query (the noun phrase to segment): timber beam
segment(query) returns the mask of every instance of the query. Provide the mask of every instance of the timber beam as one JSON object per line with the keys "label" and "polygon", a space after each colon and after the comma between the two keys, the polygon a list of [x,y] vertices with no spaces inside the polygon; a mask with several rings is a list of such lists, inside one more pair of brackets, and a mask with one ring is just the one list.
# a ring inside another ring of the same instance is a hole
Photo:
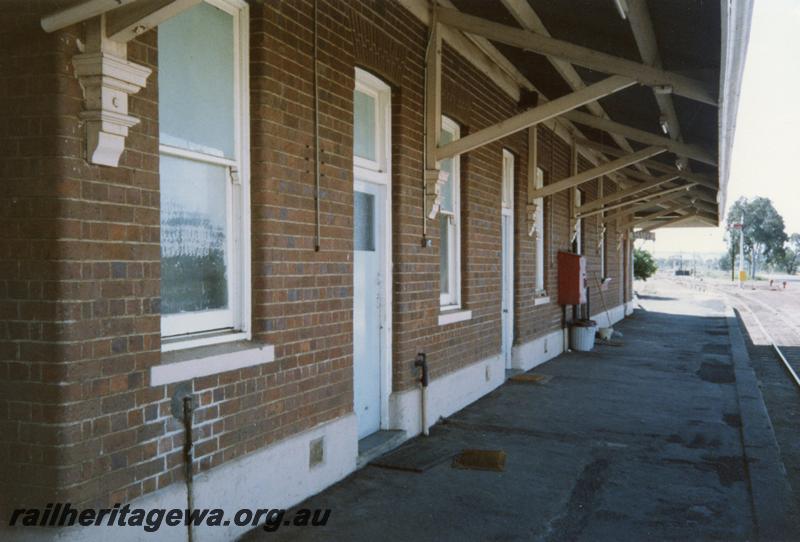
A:
{"label": "timber beam", "polygon": [[546,103],[454,141],[438,148],[436,154],[436,160],[443,160],[469,151],[558,116],[566,112],[636,84],[634,80],[621,76],[612,76],[578,91]]}
{"label": "timber beam", "polygon": [[109,39],[120,42],[127,42],[146,31],[156,27],[161,23],[200,3],[202,0],[139,0],[114,10],[108,13],[106,31]]}
{"label": "timber beam", "polygon": [[701,211],[697,211],[697,218],[707,223],[712,226],[719,226],[719,219],[718,215],[705,213]]}
{"label": "timber beam", "polygon": [[[527,0],[500,0],[522,28],[547,37],[552,37],[547,28]],[[547,57],[551,64],[573,91],[579,90],[587,85],[571,63],[554,57]],[[596,116],[610,118],[599,102],[593,102],[586,105],[588,111]],[[611,137],[621,148],[630,153],[636,152],[624,137],[612,133]],[[641,163],[634,166],[644,174],[650,174],[646,167]],[[445,0],[441,2],[444,7],[452,7],[452,5],[447,5],[450,0]]]}
{"label": "timber beam", "polygon": [[442,67],[442,40],[441,27],[433,18],[427,51],[425,73],[425,159],[425,166],[427,170],[437,169],[437,161],[436,150],[440,141],[442,121],[441,113]]}
{"label": "timber beam", "polygon": [[602,207],[607,204],[639,193],[660,186],[660,185],[677,179],[680,176],[674,175],[666,175],[661,177],[656,178],[651,181],[636,185],[626,190],[618,191],[603,197],[594,200],[588,203],[583,205],[577,209],[578,213],[584,213]]}
{"label": "timber beam", "polygon": [[716,106],[717,101],[712,92],[702,83],[682,75],[664,70],[557,39],[459,12],[453,9],[439,8],[439,18],[442,23],[457,29],[484,37],[490,40],[548,56],[558,58],[580,66],[604,73],[622,75],[633,78],[639,82],[648,86],[669,87],[677,94],[693,100]]}
{"label": "timber beam", "polygon": [[[437,22],[435,12],[431,21],[429,39],[426,52],[424,110],[424,151],[425,162],[423,207],[427,218],[434,219],[438,214],[441,204],[441,191],[447,180],[447,173],[439,169],[436,157],[436,150],[441,138],[442,125],[441,102],[442,76],[442,26]],[[423,232],[427,233],[427,221]]]}
{"label": "timber beam", "polygon": [[[670,173],[679,175],[680,177],[714,190],[718,189],[716,181],[713,177],[699,173],[683,171],[664,163],[656,161],[648,161],[643,164],[652,170],[662,173]],[[576,142],[582,147],[606,154],[612,156],[623,156],[628,153],[623,150],[582,138],[577,138]],[[641,174],[631,172],[631,176],[636,176]],[[642,178],[641,176],[636,178]]]}
{"label": "timber beam", "polygon": [[695,185],[690,196],[691,203],[706,206],[709,211],[716,212],[718,205],[715,198],[706,194],[703,187],[699,185]]}
{"label": "timber beam", "polygon": [[641,217],[637,217],[632,219],[625,224],[626,227],[634,227],[640,224],[652,221],[674,213],[680,213],[683,211],[689,211],[691,207],[682,203],[677,203],[662,210],[645,215]]}
{"label": "timber beam", "polygon": [[[696,183],[702,188],[707,189],[716,193],[717,189],[716,181],[710,176],[700,173],[692,172],[685,170],[680,170],[658,161],[647,161],[645,164],[654,171],[663,174],[671,174],[683,179]],[[647,181],[649,179],[637,171],[626,171],[622,173],[633,178]]]}
{"label": "timber beam", "polygon": [[[656,35],[646,0],[627,0],[627,17],[642,60],[646,64],[659,69],[663,69],[661,58],[659,53]],[[653,87],[653,95],[660,111],[667,124],[667,131],[670,138],[676,141],[683,141],[679,119],[673,101],[671,94],[660,92]]]}
{"label": "timber beam", "polygon": [[[474,66],[485,75],[514,101],[518,102],[520,98],[520,87],[518,83],[472,41],[459,31],[449,27],[442,27],[441,32],[443,40],[455,49]],[[429,26],[434,18],[428,0],[397,0],[400,5],[425,25]]]}
{"label": "timber beam", "polygon": [[662,223],[655,224],[641,229],[639,231],[647,232],[648,231],[652,231],[659,228],[666,227],[679,224],[697,218],[697,213],[691,213],[686,215],[668,220]]}
{"label": "timber beam", "polygon": [[[624,208],[606,216],[607,221],[619,218],[628,215],[634,215],[638,212],[661,204],[665,202],[671,202],[679,200],[679,196],[675,192],[668,194],[659,196],[654,199],[646,201],[642,203],[636,204],[631,207]],[[690,190],[692,188],[688,187],[684,189]],[[687,205],[685,202],[681,205]]]}
{"label": "timber beam", "polygon": [[695,185],[691,184],[687,184],[662,191],[644,195],[636,196],[631,200],[610,205],[602,208],[584,212],[576,214],[578,218],[584,218],[633,204],[654,198],[663,196],[691,188]]}
{"label": "timber beam", "polygon": [[545,197],[564,190],[577,186],[581,184],[624,168],[666,151],[661,147],[650,147],[629,155],[615,160],[585,171],[548,185],[529,194],[529,198],[534,198]]}
{"label": "timber beam", "polygon": [[57,31],[72,25],[103,14],[112,10],[133,2],[135,0],[88,0],[60,10],[43,17],[40,23],[45,32],[50,33]]}
{"label": "timber beam", "polygon": [[615,133],[635,141],[649,145],[658,145],[666,147],[669,151],[713,166],[717,166],[717,159],[712,153],[701,147],[695,145],[678,142],[663,136],[628,126],[614,121],[578,111],[569,111],[563,115],[568,120],[610,133]]}
{"label": "timber beam", "polygon": [[200,3],[201,0],[87,0],[50,14],[41,19],[41,26],[47,33],[51,33],[98,16],[105,16],[105,38],[121,43],[126,43],[137,36],[156,27],[161,23],[174,16]]}

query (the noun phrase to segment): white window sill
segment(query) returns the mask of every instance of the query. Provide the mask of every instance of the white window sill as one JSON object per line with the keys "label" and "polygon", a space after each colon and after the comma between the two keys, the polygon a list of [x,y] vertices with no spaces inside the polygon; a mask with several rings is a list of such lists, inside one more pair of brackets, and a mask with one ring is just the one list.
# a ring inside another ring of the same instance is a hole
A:
{"label": "white window sill", "polygon": [[537,295],[534,299],[534,306],[536,306],[545,305],[550,303],[550,297],[546,295],[542,294],[543,295]]}
{"label": "white window sill", "polygon": [[219,344],[175,351],[162,354],[162,364],[150,368],[150,385],[154,386],[173,383],[263,364],[275,361],[274,346],[246,341],[240,341],[223,344]]}
{"label": "white window sill", "polygon": [[438,325],[441,326],[464,321],[469,321],[472,317],[472,310],[451,309],[453,310],[445,310],[440,313],[438,319]]}
{"label": "white window sill", "polygon": [[215,332],[185,336],[179,336],[171,338],[162,338],[161,349],[162,352],[169,352],[213,345],[218,344],[240,341],[245,341],[250,338],[247,332],[241,332],[224,331],[220,332]]}

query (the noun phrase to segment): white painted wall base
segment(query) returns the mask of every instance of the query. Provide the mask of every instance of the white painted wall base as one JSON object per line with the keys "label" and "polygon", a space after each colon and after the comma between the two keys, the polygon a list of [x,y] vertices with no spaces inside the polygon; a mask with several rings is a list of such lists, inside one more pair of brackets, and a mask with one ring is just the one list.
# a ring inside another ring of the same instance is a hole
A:
{"label": "white painted wall base", "polygon": [[[433,426],[440,417],[446,417],[460,410],[501,385],[505,380],[505,369],[502,357],[498,355],[485,359],[431,381],[428,387],[427,421],[429,426]],[[389,420],[391,429],[404,430],[409,438],[421,433],[421,392],[419,387],[405,391],[392,393],[389,399]]]}
{"label": "white painted wall base", "polygon": [[[557,330],[522,344],[514,346],[512,353],[512,368],[527,371],[561,354],[564,350],[564,339],[562,330]],[[627,315],[631,314],[633,310],[633,303],[622,305],[609,309],[608,316],[605,311],[592,315],[591,319],[596,321],[600,327],[609,327],[621,320]]]}
{"label": "white painted wall base", "polygon": [[[355,470],[358,451],[356,416],[350,414],[299,434],[199,475],[195,480],[195,508],[224,508],[228,520],[240,508],[287,508],[339,481]],[[431,426],[441,417],[449,416],[500,386],[505,380],[505,369],[502,357],[498,354],[431,381],[428,390],[428,422]],[[141,540],[149,534],[137,527],[73,527],[58,529],[42,528],[2,529],[0,535],[1,540],[76,542],[102,541],[131,542]],[[528,370],[564,352],[562,330],[557,330],[513,348],[511,365],[517,369]],[[404,430],[409,438],[421,433],[420,390],[417,388],[392,394],[389,399],[389,428]],[[186,489],[183,483],[175,483],[164,489],[129,503],[132,508],[186,508]],[[195,540],[202,542],[232,540],[252,528],[230,525],[223,527],[202,527],[195,530]],[[309,447],[311,440],[324,437],[324,463],[309,469]],[[156,535],[159,539],[186,540],[186,526],[172,527],[163,525]],[[609,310],[612,325],[634,311],[634,302],[629,302]],[[604,311],[592,317],[601,327],[609,324]]]}
{"label": "white painted wall base", "polygon": [[514,346],[512,350],[512,368],[527,371],[557,356],[563,352],[563,330],[560,329],[522,344]]}
{"label": "white painted wall base", "polygon": [[629,314],[627,305],[619,305],[608,310],[608,316],[604,310],[596,314],[591,316],[592,320],[596,321],[599,327],[610,327],[617,322],[625,318]]}
{"label": "white painted wall base", "polygon": [[[357,453],[357,431],[355,415],[350,414],[288,438],[268,447],[225,464],[197,476],[194,482],[195,508],[220,508],[225,511],[226,519],[231,519],[240,508],[287,508],[298,503],[340,480],[355,470]],[[163,524],[156,533],[147,533],[140,527],[67,527],[59,529],[34,527],[0,530],[0,540],[77,542],[100,541],[131,542],[149,539],[177,541],[187,540],[186,526],[169,527]],[[155,508],[174,508],[185,509],[187,504],[186,488],[183,483],[175,483],[170,486],[129,503],[132,508],[142,508],[148,511]],[[253,528],[233,525],[196,528],[194,539],[199,542],[222,541],[232,540]],[[309,469],[309,443],[320,437],[324,438],[324,462]]]}

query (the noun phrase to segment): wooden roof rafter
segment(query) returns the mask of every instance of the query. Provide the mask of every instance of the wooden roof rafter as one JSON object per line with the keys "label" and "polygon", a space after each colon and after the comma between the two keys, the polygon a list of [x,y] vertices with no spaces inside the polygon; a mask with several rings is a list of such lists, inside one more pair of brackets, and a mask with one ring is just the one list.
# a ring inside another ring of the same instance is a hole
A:
{"label": "wooden roof rafter", "polygon": [[[520,25],[524,29],[546,36],[551,37],[551,35],[535,11],[526,0],[501,0],[504,6]],[[587,85],[571,63],[555,57],[547,57],[548,60],[572,90],[579,90]],[[594,115],[604,118],[610,118],[599,102],[586,103],[586,108]],[[624,151],[630,153],[634,151],[627,139],[617,134],[610,134],[613,141]],[[635,168],[646,174],[650,173],[644,163],[638,163]],[[584,137],[579,132],[578,137]]]}
{"label": "wooden roof rafter", "polygon": [[462,31],[482,36],[490,40],[549,56],[560,58],[574,64],[604,73],[630,77],[645,85],[669,88],[675,93],[690,99],[716,106],[717,100],[704,84],[680,74],[667,71],[553,38],[467,14],[448,8],[437,8],[439,20],[444,24]]}

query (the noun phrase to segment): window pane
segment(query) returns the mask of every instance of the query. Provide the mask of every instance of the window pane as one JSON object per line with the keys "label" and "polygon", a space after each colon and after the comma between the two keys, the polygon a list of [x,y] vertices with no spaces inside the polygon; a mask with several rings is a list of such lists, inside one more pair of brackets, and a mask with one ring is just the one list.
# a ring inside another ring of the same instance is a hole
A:
{"label": "window pane", "polygon": [[363,251],[375,251],[374,230],[374,195],[356,191],[354,194],[354,250]]}
{"label": "window pane", "polygon": [[513,208],[513,193],[514,171],[514,156],[507,154],[504,150],[502,160],[502,205],[506,208]]}
{"label": "window pane", "polygon": [[450,255],[449,224],[448,216],[439,214],[440,228],[440,283],[441,293],[446,294],[450,292],[449,253]]}
{"label": "window pane", "polygon": [[226,247],[227,243],[227,167],[162,155],[160,168],[161,186],[161,304],[162,314],[169,314],[227,308],[228,300]]}
{"label": "window pane", "polygon": [[376,160],[376,155],[375,140],[376,136],[375,125],[376,105],[375,98],[356,89],[354,96],[354,155],[370,160]]}
{"label": "window pane", "polygon": [[[441,170],[445,171],[449,174],[448,181],[442,186],[441,199],[441,209],[450,212],[454,212],[454,190],[453,188],[455,184],[452,178],[453,174],[453,158],[439,162]],[[453,141],[453,134],[444,130],[441,133],[441,145],[447,144]]]}
{"label": "window pane", "polygon": [[234,157],[234,45],[233,16],[205,3],[201,4],[160,24],[158,32],[159,94],[160,143],[218,156]]}

